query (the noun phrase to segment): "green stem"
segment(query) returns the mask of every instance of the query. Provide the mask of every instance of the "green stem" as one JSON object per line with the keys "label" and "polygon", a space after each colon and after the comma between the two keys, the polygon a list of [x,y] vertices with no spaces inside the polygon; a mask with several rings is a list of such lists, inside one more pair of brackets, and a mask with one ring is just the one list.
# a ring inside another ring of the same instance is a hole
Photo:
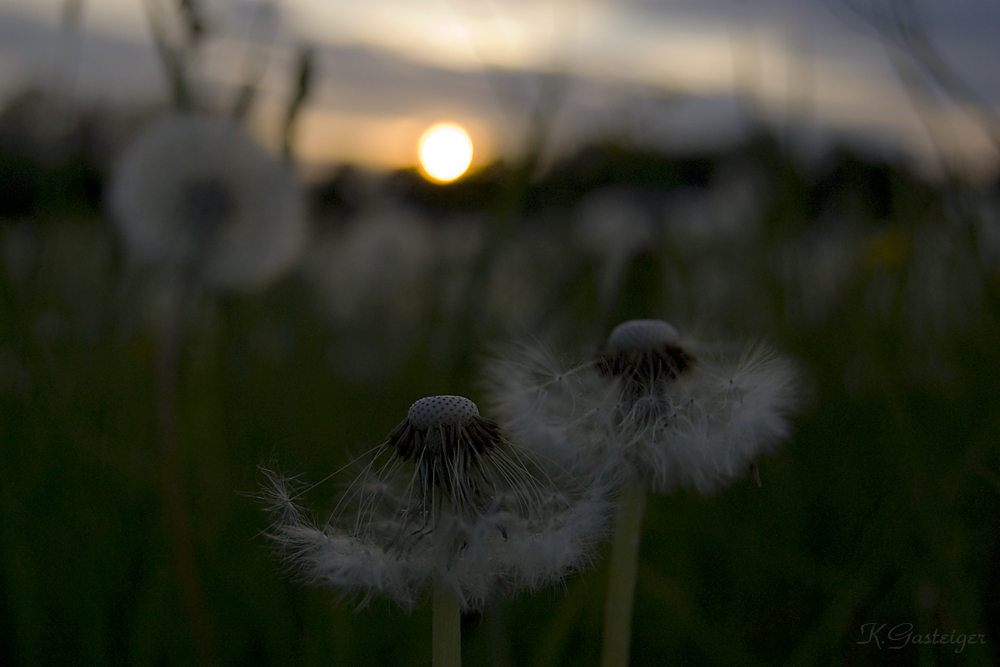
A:
{"label": "green stem", "polygon": [[631,628],[642,521],[647,497],[646,484],[637,478],[626,484],[619,502],[617,521],[612,550],[608,593],[606,603],[602,658],[602,667],[624,667],[628,665],[631,636]]}
{"label": "green stem", "polygon": [[158,344],[156,374],[157,381],[156,394],[157,424],[159,439],[160,490],[167,536],[179,595],[188,623],[189,631],[201,666],[215,664],[212,635],[202,595],[195,546],[194,533],[186,494],[183,466],[177,429],[178,423],[178,390],[182,348],[184,343],[186,321],[195,292],[193,282],[187,278],[181,278],[171,288],[171,308]]}
{"label": "green stem", "polygon": [[432,612],[432,667],[461,667],[461,611],[462,603],[458,593],[448,582],[444,574],[448,570],[453,559],[449,527],[454,509],[439,491],[434,490],[441,508],[433,535],[433,542],[436,564],[432,584],[433,607]]}
{"label": "green stem", "polygon": [[432,620],[433,628],[432,651],[432,667],[461,667],[461,603],[453,588],[446,582],[440,573],[435,572],[433,580],[433,605]]}

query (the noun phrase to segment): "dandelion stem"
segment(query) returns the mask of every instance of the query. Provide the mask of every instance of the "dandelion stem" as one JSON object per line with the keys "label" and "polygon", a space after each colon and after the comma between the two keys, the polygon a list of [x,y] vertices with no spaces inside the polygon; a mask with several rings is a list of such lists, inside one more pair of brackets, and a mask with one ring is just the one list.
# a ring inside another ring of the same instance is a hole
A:
{"label": "dandelion stem", "polygon": [[625,485],[620,499],[611,555],[609,585],[606,602],[602,657],[602,667],[624,667],[628,665],[631,636],[631,628],[642,521],[647,497],[646,484],[638,478]]}
{"label": "dandelion stem", "polygon": [[432,662],[433,667],[461,667],[461,602],[453,589],[445,580],[441,573],[435,572],[433,580],[433,617]]}
{"label": "dandelion stem", "polygon": [[456,590],[448,582],[444,574],[448,569],[453,556],[451,552],[452,544],[448,528],[454,513],[454,509],[450,501],[441,493],[440,489],[434,489],[434,504],[439,508],[436,514],[436,524],[433,536],[435,564],[432,585],[433,606],[432,613],[432,667],[461,667],[461,601]]}
{"label": "dandelion stem", "polygon": [[159,439],[160,488],[163,514],[176,582],[193,643],[201,665],[215,664],[211,633],[203,604],[194,544],[194,538],[183,481],[183,473],[177,436],[178,386],[181,351],[183,344],[186,305],[191,293],[191,286],[183,280],[171,290],[173,300],[169,319],[158,343],[157,357],[157,424]]}

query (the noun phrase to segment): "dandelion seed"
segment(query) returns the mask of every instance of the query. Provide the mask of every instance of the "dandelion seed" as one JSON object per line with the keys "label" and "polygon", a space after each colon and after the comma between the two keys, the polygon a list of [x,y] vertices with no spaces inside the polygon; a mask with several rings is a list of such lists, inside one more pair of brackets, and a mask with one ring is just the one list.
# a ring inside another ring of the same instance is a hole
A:
{"label": "dandelion seed", "polygon": [[204,282],[218,288],[256,287],[268,282],[290,266],[302,249],[305,239],[305,219],[301,192],[288,168],[253,141],[238,124],[208,114],[169,114],[152,125],[123,153],[115,168],[109,192],[110,208],[128,249],[139,261],[175,270],[192,271]]}

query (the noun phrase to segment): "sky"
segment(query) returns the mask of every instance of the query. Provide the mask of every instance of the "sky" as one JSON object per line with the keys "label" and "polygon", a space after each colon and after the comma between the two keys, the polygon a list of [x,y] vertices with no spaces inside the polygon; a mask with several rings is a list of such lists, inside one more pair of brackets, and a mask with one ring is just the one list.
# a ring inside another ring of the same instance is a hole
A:
{"label": "sky", "polygon": [[[204,100],[217,108],[229,107],[248,72],[261,71],[261,93],[251,118],[256,133],[267,143],[277,144],[281,117],[295,79],[297,51],[307,45],[315,53],[315,85],[297,126],[296,155],[307,163],[353,162],[390,169],[417,163],[417,139],[432,124],[451,121],[467,127],[475,145],[474,166],[523,152],[541,127],[547,155],[558,156],[589,140],[610,138],[650,148],[709,149],[737,141],[757,117],[803,154],[819,153],[833,141],[907,160],[933,175],[945,164],[982,178],[995,174],[999,154],[984,130],[1000,111],[1000,4],[993,0],[895,0],[894,5],[911,8],[961,91],[986,111],[978,116],[936,84],[908,53],[893,46],[850,5],[884,11],[894,3],[880,0],[200,0],[209,35],[187,62]],[[0,95],[11,95],[29,85],[55,90],[87,102],[141,105],[168,100],[168,88],[150,36],[149,6],[156,7],[172,40],[183,42],[175,0],[0,0]],[[67,30],[66,7],[79,7],[79,21]],[[900,73],[920,83],[902,86]]]}

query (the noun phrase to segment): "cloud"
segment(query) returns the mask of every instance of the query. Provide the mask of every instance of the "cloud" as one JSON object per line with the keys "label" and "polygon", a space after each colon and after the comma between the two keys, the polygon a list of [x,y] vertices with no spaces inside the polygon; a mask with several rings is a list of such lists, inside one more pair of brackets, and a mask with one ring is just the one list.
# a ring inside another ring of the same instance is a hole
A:
{"label": "cloud", "polygon": [[[523,150],[530,122],[540,109],[548,113],[551,145],[564,151],[593,138],[611,136],[650,145],[676,146],[738,138],[748,122],[747,109],[755,109],[776,128],[792,125],[814,136],[852,136],[863,142],[874,138],[926,161],[933,157],[927,133],[904,92],[875,32],[839,0],[706,0],[581,2],[571,12],[546,3],[511,2],[497,5],[460,1],[445,4],[395,0],[331,3],[314,0],[286,0],[279,16],[267,2],[209,3],[213,25],[220,29],[202,56],[202,86],[218,104],[232,98],[243,80],[248,50],[255,48],[267,54],[257,126],[273,136],[293,81],[296,48],[308,41],[316,48],[316,85],[299,130],[304,155],[314,160],[365,160],[376,165],[410,164],[420,132],[432,123],[446,120],[466,125],[473,132],[478,161]],[[48,81],[60,67],[74,72],[79,97],[131,101],[167,98],[163,74],[144,28],[130,14],[115,20],[111,9],[118,0],[94,0],[76,60],[59,64],[59,33],[52,15],[0,9],[0,86]],[[1000,81],[991,70],[998,54],[1000,10],[984,0],[960,0],[945,9],[926,7],[935,45],[983,97],[995,105],[1000,98]],[[939,109],[948,127],[948,149],[983,163],[997,159],[987,141],[957,106]],[[265,48],[250,42],[262,7],[277,27]],[[733,99],[743,94],[754,100],[748,107]]]}

